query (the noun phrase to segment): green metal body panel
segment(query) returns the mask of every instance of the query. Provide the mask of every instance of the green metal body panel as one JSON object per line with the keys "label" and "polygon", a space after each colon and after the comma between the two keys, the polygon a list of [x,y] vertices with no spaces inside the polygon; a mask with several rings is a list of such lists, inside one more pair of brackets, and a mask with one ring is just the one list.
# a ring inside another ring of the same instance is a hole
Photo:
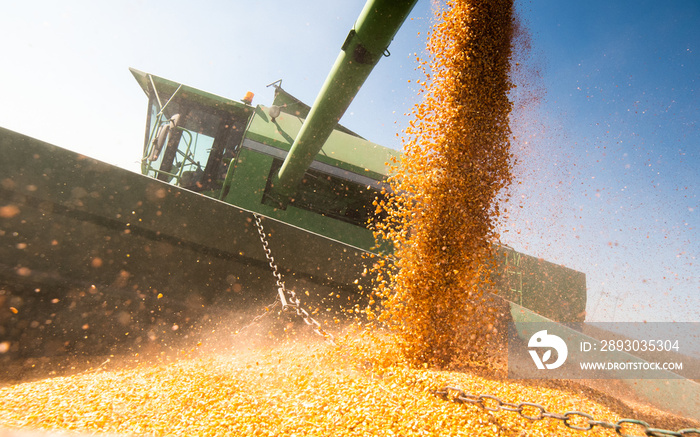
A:
{"label": "green metal body panel", "polygon": [[339,238],[345,243],[358,248],[368,250],[375,244],[371,231],[352,224],[326,217],[310,211],[292,207],[283,210],[260,202],[268,180],[267,176],[273,163],[273,157],[244,148],[239,155],[238,162],[246,165],[240,165],[236,170],[236,176],[233,181],[227,195],[223,200],[227,202],[291,224],[329,238]]}
{"label": "green metal body panel", "polygon": [[509,301],[528,308],[534,309],[541,315],[550,319],[563,322],[581,322],[585,321],[586,295],[586,278],[584,273],[535,257],[518,252],[509,247],[501,246],[497,252],[500,259],[496,282],[499,295]]}
{"label": "green metal body panel", "polygon": [[[313,161],[324,163],[380,181],[386,178],[389,169],[387,164],[392,158],[400,156],[400,152],[389,148],[378,145],[355,135],[338,130],[330,132],[328,139],[315,157]],[[290,114],[283,111],[273,123],[268,115],[269,108],[259,104],[246,132],[246,138],[276,147],[288,152],[294,139],[299,133],[306,119]]]}
{"label": "green metal body panel", "polygon": [[[230,185],[224,188],[226,195],[222,198],[225,202],[237,205],[309,230],[369,251],[375,244],[372,233],[365,227],[339,220],[335,218],[293,206],[282,209],[275,204],[262,203],[265,191],[268,187],[273,161],[284,159],[291,145],[292,139],[298,134],[304,120],[297,116],[283,113],[272,122],[267,114],[267,107],[258,106],[245,134],[245,138],[231,172]],[[315,161],[315,165],[346,179],[353,179],[363,186],[373,185],[375,190],[380,190],[388,170],[386,163],[398,153],[337,129],[332,134]],[[374,198],[368,196],[368,204]]]}
{"label": "green metal body panel", "polygon": [[[102,353],[126,341],[146,345],[172,336],[172,326],[199,327],[220,315],[272,303],[276,296],[275,284],[250,211],[73,153],[5,129],[0,129],[0,172],[3,176],[0,193],[0,266],[0,338],[10,342],[10,351],[0,357],[0,361],[33,355],[57,355],[77,352]],[[331,318],[337,309],[359,303],[356,280],[362,285],[366,261],[359,249],[267,217],[263,221],[275,257],[287,286],[302,293],[306,307],[322,309]]]}

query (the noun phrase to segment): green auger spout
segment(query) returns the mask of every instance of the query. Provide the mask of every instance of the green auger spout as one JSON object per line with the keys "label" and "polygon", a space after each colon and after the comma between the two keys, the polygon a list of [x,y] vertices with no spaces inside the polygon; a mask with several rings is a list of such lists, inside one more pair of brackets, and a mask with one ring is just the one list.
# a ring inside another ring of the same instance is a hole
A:
{"label": "green auger spout", "polygon": [[376,64],[388,51],[388,46],[418,0],[370,0],[366,4],[354,26],[350,31],[337,58],[284,162],[272,184],[272,195],[281,205],[286,206],[303,176],[347,109]]}

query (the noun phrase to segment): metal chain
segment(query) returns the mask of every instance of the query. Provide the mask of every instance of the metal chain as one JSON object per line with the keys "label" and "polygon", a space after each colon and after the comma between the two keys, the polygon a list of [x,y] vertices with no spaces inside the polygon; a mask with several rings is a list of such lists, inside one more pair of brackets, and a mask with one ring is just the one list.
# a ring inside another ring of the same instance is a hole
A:
{"label": "metal chain", "polygon": [[333,335],[323,329],[318,321],[317,321],[302,307],[298,298],[293,290],[287,290],[270,249],[262,223],[260,214],[254,213],[255,224],[269,265],[275,278],[278,293],[279,301],[282,305],[282,310],[294,310],[314,332],[322,337],[335,346]]}
{"label": "metal chain", "polygon": [[[560,420],[568,427],[575,430],[585,431],[592,430],[595,426],[615,430],[617,434],[626,437],[638,437],[623,433],[623,426],[627,424],[640,426],[644,432],[644,436],[676,436],[680,437],[693,435],[700,436],[700,429],[694,428],[683,429],[676,431],[652,428],[646,422],[632,419],[622,419],[614,423],[594,420],[592,416],[586,413],[578,411],[571,411],[561,414],[549,412],[544,406],[534,403],[526,402],[514,403],[506,402],[494,396],[485,394],[477,395],[470,394],[458,388],[447,386],[439,390],[435,390],[434,393],[446,400],[461,403],[474,404],[488,411],[496,411],[500,410],[514,412],[529,420],[541,420],[545,418],[550,418]],[[585,426],[572,423],[572,419],[578,417],[586,420]]]}

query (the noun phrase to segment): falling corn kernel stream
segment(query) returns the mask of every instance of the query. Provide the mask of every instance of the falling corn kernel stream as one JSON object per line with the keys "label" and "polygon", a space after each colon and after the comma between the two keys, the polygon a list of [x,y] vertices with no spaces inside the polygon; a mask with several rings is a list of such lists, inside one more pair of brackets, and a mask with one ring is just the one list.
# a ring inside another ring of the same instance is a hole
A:
{"label": "falling corn kernel stream", "polygon": [[[509,435],[569,435],[561,423],[549,420],[531,421],[507,411],[488,412],[476,407],[447,402],[432,393],[448,384],[476,394],[487,393],[509,402],[534,402],[554,412],[584,411],[599,420],[616,421],[620,417],[607,407],[573,391],[500,380],[497,356],[488,355],[502,345],[502,329],[494,307],[485,304],[483,293],[489,290],[493,243],[498,240],[495,228],[500,212],[498,200],[511,181],[513,160],[509,147],[509,69],[513,23],[512,0],[452,1],[439,10],[427,46],[432,59],[427,63],[422,102],[413,111],[413,121],[405,134],[405,151],[390,182],[395,194],[375,206],[388,213],[388,221],[374,225],[377,239],[391,241],[395,251],[394,263],[377,262],[373,294],[367,311],[371,333],[351,331],[335,347],[317,340],[280,341],[265,347],[230,346],[234,353],[190,351],[189,356],[122,367],[98,366],[77,374],[0,387],[0,428],[140,435],[249,435],[272,436],[349,435]],[[598,427],[586,435],[612,435]]]}
{"label": "falling corn kernel stream", "polygon": [[429,38],[427,51],[432,55],[424,84],[424,99],[413,111],[413,120],[407,130],[404,143],[404,153],[390,181],[394,195],[379,203],[376,208],[386,211],[389,219],[375,226],[377,239],[392,241],[396,260],[391,267],[378,266],[375,287],[377,306],[369,309],[370,315],[395,332],[400,345],[410,362],[442,366],[482,360],[486,352],[492,350],[498,335],[495,316],[483,299],[483,293],[489,289],[491,272],[494,266],[493,244],[499,239],[494,229],[499,216],[499,197],[511,183],[513,159],[510,149],[510,131],[508,121],[511,105],[507,95],[512,86],[509,77],[513,23],[513,1],[453,2],[442,10]]}

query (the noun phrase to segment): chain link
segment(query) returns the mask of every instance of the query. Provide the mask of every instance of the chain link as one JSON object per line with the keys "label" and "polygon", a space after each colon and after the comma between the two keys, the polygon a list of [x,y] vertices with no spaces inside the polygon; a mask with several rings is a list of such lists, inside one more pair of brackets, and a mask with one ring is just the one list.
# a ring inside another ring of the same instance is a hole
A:
{"label": "chain link", "polygon": [[282,310],[294,310],[298,316],[300,316],[307,325],[311,327],[314,332],[325,339],[330,343],[335,345],[334,339],[333,335],[323,329],[318,321],[317,321],[302,307],[298,298],[294,290],[287,290],[283,281],[269,246],[262,222],[260,214],[254,213],[254,222],[260,238],[266,258],[275,278],[278,293],[279,301],[282,305]]}
{"label": "chain link", "polygon": [[[591,430],[596,426],[614,430],[618,434],[624,437],[643,437],[639,435],[632,435],[623,433],[624,424],[635,425],[643,429],[643,436],[673,436],[677,437],[694,436],[700,436],[700,429],[694,428],[688,428],[675,431],[653,428],[643,421],[631,419],[622,419],[614,423],[594,420],[592,416],[586,413],[578,411],[570,411],[563,414],[559,414],[547,411],[545,407],[536,403],[522,402],[517,404],[505,402],[494,396],[485,394],[475,395],[467,393],[461,389],[448,386],[433,392],[444,399],[459,403],[474,404],[487,411],[505,411],[516,412],[521,416],[530,420],[541,420],[545,418],[556,419],[562,421],[564,425],[571,429],[583,431]],[[585,425],[581,424],[581,419],[585,419]]]}

